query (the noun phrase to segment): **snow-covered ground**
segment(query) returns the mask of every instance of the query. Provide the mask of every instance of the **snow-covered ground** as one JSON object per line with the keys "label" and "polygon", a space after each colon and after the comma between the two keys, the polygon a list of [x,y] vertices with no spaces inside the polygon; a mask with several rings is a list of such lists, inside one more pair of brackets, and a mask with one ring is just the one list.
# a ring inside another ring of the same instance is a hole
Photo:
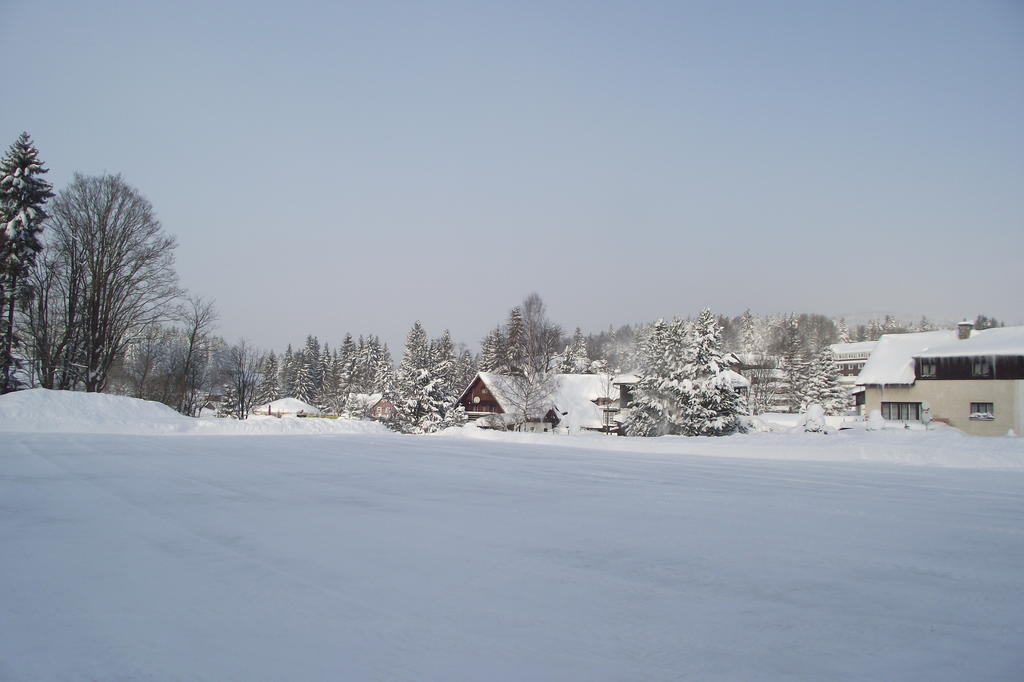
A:
{"label": "snow-covered ground", "polygon": [[[122,404],[119,412],[61,394],[0,401],[0,680],[743,680],[754,679],[1017,680],[1024,671],[1024,438],[969,438],[949,429],[932,432],[763,433],[719,439],[520,436],[474,431],[429,436],[365,433],[262,435],[206,435],[145,404]],[[47,414],[51,433],[36,427]]]}

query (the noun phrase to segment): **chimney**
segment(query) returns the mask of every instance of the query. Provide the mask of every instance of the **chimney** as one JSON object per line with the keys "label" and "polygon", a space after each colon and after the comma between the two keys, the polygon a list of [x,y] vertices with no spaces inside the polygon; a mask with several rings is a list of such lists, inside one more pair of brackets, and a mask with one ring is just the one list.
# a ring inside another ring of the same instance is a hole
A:
{"label": "chimney", "polygon": [[965,320],[958,323],[958,339],[963,340],[968,339],[970,336],[974,325],[973,321]]}

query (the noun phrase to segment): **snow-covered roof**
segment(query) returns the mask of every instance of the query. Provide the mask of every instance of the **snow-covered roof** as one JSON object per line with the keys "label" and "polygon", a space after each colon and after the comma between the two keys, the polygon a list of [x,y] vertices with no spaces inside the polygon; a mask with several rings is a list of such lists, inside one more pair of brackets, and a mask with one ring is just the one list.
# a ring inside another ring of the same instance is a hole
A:
{"label": "snow-covered roof", "polygon": [[603,399],[613,401],[619,398],[619,389],[611,384],[611,377],[606,374],[560,374],[555,377],[556,387],[552,400],[554,409],[558,412],[561,421],[559,425],[568,427],[574,430],[584,428],[598,429],[604,425],[604,410],[592,401]]}
{"label": "snow-covered roof", "polygon": [[747,378],[732,370],[727,370],[723,373],[729,381],[732,388],[749,388],[751,382]]}
{"label": "snow-covered roof", "polygon": [[880,338],[857,379],[858,385],[912,385],[915,379],[913,358],[932,348],[957,339],[957,332],[953,330],[934,331],[902,334],[886,334]]}
{"label": "snow-covered roof", "polygon": [[253,408],[252,412],[265,414],[269,412],[276,414],[294,414],[300,412],[307,414],[319,415],[320,411],[315,407],[296,398],[292,397],[285,397]]}
{"label": "snow-covered roof", "polygon": [[[550,398],[545,405],[538,406],[538,413],[530,416],[539,420],[550,410],[555,409],[561,421],[559,426],[568,426],[573,429],[586,428],[599,428],[604,425],[603,410],[593,402],[604,398],[614,402],[619,396],[618,387],[611,385],[612,377],[607,374],[558,374],[553,377],[554,386]],[[509,398],[514,395],[513,377],[480,371],[478,375],[495,399],[508,413],[515,401]]]}
{"label": "snow-covered roof", "polygon": [[914,357],[932,358],[947,357],[986,356],[1024,356],[1024,326],[1016,326],[981,330],[974,330],[968,339],[954,338],[947,342],[935,345],[915,354]]}
{"label": "snow-covered roof", "polygon": [[371,394],[361,393],[350,393],[348,396],[348,402],[353,408],[360,409],[369,409],[375,406],[383,397],[383,393],[375,393]]}
{"label": "snow-covered roof", "polygon": [[639,382],[641,378],[638,374],[629,372],[631,373],[622,373],[613,377],[613,384],[635,384]]}
{"label": "snow-covered roof", "polygon": [[863,341],[861,342],[839,343],[829,345],[834,356],[838,359],[845,359],[841,356],[851,355],[868,357],[877,345],[879,341]]}
{"label": "snow-covered roof", "polygon": [[[497,403],[503,407],[506,412],[510,411],[512,402],[509,397],[512,395],[512,385],[513,377],[489,372],[479,372],[478,376],[483,382]],[[469,387],[463,392],[463,398],[469,390]]]}

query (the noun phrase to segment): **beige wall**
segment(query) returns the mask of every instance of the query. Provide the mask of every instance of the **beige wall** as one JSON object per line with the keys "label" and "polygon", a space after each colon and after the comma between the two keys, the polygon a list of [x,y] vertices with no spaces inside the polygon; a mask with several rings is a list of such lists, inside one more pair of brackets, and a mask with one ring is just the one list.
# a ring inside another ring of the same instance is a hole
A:
{"label": "beige wall", "polygon": [[[924,380],[907,387],[887,387],[867,386],[865,393],[865,416],[872,411],[881,409],[881,402],[926,402],[930,405],[933,419],[946,420],[951,425],[968,433],[978,435],[1004,435],[1011,429],[1020,436],[1024,393],[1024,380]],[[969,420],[970,402],[990,402],[994,404],[995,419],[990,421]]]}

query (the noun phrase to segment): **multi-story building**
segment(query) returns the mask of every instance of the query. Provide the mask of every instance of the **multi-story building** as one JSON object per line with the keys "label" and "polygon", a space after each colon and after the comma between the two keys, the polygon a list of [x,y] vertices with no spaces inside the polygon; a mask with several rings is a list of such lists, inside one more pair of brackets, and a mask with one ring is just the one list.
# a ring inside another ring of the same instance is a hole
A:
{"label": "multi-story building", "polygon": [[974,330],[971,322],[961,322],[957,330],[887,335],[882,337],[856,381],[864,388],[865,411],[879,410],[885,419],[904,421],[941,421],[968,433],[979,435],[1003,435],[1010,431],[1021,433],[1024,422],[1024,326]]}

